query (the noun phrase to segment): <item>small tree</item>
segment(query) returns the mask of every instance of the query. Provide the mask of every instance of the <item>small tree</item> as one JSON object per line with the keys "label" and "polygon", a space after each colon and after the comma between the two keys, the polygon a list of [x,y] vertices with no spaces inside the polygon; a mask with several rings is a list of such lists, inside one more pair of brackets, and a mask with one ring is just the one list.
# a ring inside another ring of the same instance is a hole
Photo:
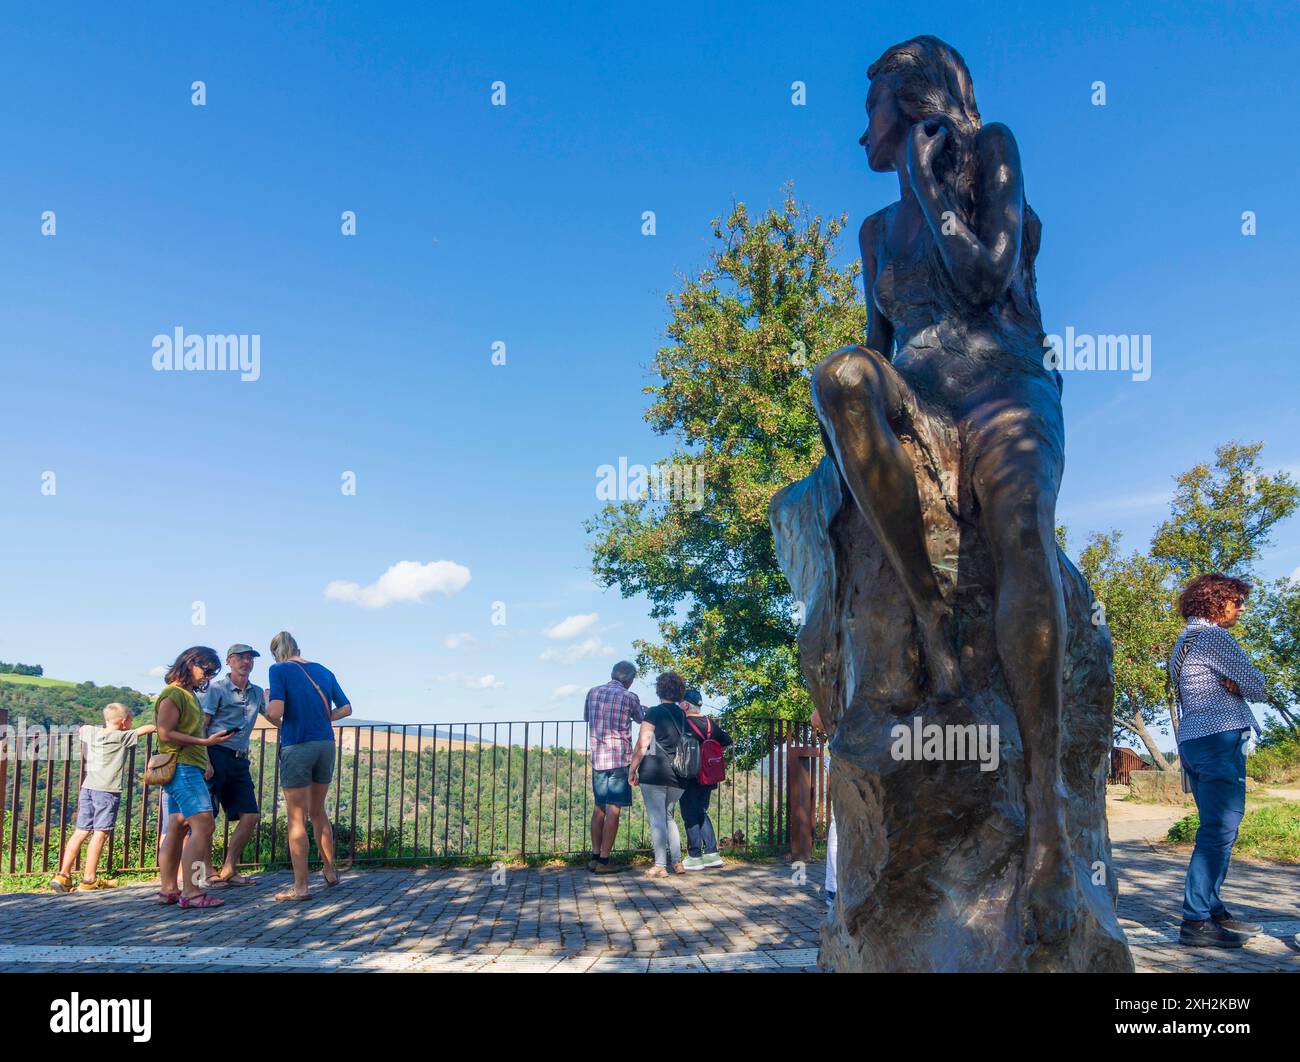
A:
{"label": "small tree", "polygon": [[1300,498],[1300,490],[1288,474],[1265,475],[1259,460],[1263,443],[1240,444],[1234,440],[1216,450],[1213,469],[1202,462],[1178,477],[1170,517],[1159,526],[1151,543],[1151,556],[1171,564],[1180,582],[1211,571],[1250,579],[1261,551],[1269,544],[1274,526],[1293,513]]}
{"label": "small tree", "polygon": [[809,473],[824,452],[809,390],[811,366],[824,354],[862,339],[866,320],[857,261],[840,270],[831,263],[846,217],[825,221],[798,204],[788,186],[782,207],[753,218],[743,202],[712,225],[715,245],[706,268],[695,278],[682,277],[681,291],[669,296],[668,341],[652,363],[659,380],[645,389],[652,401],[644,417],[657,432],[678,442],[658,482],[698,484],[696,498],[640,496],[608,504],[586,527],[593,536],[593,572],[602,586],[618,586],[624,596],[646,594],[659,627],[659,643],[636,642],[640,667],[677,670],[711,696],[727,699],[724,721],[750,759],[762,752],[768,716],[807,720],[812,705],[799,673],[792,594],[776,559],[766,508],[775,490]]}
{"label": "small tree", "polygon": [[[1275,526],[1295,510],[1300,492],[1288,474],[1265,475],[1260,464],[1261,443],[1241,444],[1233,441],[1217,449],[1213,466],[1201,463],[1179,476],[1169,516],[1157,529],[1148,552],[1120,556],[1117,533],[1093,534],[1080,559],[1080,567],[1102,605],[1114,646],[1115,728],[1141,740],[1159,767],[1169,764],[1156,745],[1150,728],[1165,725],[1175,709],[1168,674],[1168,659],[1184,623],[1175,606],[1178,589],[1195,575],[1216,571],[1254,580],[1253,569]],[[1300,617],[1300,588],[1285,579],[1273,585],[1257,585],[1240,631],[1242,645],[1269,679],[1271,704],[1290,724],[1294,717],[1290,708],[1300,696],[1300,641],[1295,624]]]}
{"label": "small tree", "polygon": [[1243,619],[1243,639],[1267,680],[1267,695],[1270,705],[1282,718],[1287,728],[1300,733],[1300,721],[1294,707],[1300,700],[1300,582],[1285,578],[1256,588],[1252,594],[1252,602]]}
{"label": "small tree", "polygon": [[1161,770],[1170,767],[1150,730],[1161,726],[1166,704],[1165,659],[1183,624],[1174,608],[1172,566],[1136,551],[1124,557],[1119,550],[1120,533],[1113,531],[1107,534],[1094,533],[1080,556],[1080,567],[1102,607],[1113,644],[1114,692],[1114,723],[1117,730],[1139,739]]}

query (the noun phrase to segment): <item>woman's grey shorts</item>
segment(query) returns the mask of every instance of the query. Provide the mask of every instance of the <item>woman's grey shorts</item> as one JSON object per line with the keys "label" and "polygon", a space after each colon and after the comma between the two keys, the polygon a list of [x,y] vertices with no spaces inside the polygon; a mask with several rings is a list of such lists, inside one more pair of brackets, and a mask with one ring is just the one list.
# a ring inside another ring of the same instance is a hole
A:
{"label": "woman's grey shorts", "polygon": [[282,788],[298,788],[313,784],[327,784],[332,780],[335,762],[336,746],[332,739],[307,742],[281,747],[279,757]]}

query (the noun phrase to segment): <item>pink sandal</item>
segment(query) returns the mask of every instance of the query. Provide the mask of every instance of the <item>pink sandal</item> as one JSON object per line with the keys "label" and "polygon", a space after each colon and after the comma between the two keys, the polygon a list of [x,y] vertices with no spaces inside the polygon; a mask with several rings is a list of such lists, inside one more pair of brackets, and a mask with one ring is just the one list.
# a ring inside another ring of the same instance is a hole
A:
{"label": "pink sandal", "polygon": [[157,901],[159,905],[174,905],[178,903],[182,895],[182,892],[169,892],[161,891],[157,893]]}
{"label": "pink sandal", "polygon": [[203,909],[221,906],[225,905],[225,900],[201,892],[192,897],[180,896],[178,902],[179,906],[183,908],[194,908]]}

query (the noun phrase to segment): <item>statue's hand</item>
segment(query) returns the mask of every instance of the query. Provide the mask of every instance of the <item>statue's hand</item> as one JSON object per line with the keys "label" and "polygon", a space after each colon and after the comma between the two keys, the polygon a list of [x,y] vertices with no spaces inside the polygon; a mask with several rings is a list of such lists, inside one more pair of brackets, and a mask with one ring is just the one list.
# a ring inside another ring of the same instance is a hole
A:
{"label": "statue's hand", "polygon": [[914,124],[908,137],[907,160],[909,174],[913,181],[933,182],[933,163],[942,149],[947,137],[947,128],[932,119]]}

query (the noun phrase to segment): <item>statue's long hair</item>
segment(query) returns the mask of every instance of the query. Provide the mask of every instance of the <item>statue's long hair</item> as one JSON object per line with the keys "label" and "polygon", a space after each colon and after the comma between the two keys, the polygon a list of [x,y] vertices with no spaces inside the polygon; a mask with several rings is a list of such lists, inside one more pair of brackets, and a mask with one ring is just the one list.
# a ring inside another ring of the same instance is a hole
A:
{"label": "statue's long hair", "polygon": [[941,125],[948,130],[947,142],[934,163],[935,175],[949,194],[954,205],[968,222],[974,205],[975,168],[974,139],[981,126],[981,118],[975,102],[972,79],[965,62],[957,51],[937,37],[922,35],[891,47],[867,70],[869,79],[888,78],[903,116],[911,123],[926,122]]}

